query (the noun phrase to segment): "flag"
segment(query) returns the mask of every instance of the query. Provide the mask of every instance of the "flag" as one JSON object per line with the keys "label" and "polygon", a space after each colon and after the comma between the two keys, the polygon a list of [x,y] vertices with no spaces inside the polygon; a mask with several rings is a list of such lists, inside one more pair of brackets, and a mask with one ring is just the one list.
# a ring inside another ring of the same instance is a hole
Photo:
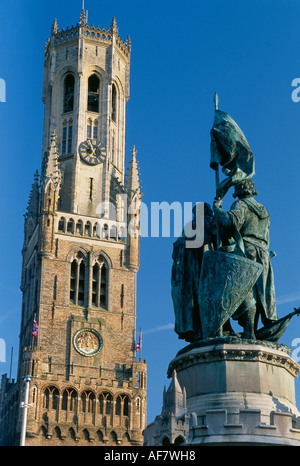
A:
{"label": "flag", "polygon": [[37,337],[38,333],[38,325],[36,321],[34,319],[33,324],[32,335],[33,337]]}
{"label": "flag", "polygon": [[218,188],[224,195],[229,188],[242,180],[251,178],[255,172],[255,163],[254,156],[250,148],[245,136],[237,124],[229,114],[216,109],[214,122],[211,132],[211,154],[210,167],[216,171],[219,165],[220,165],[224,174],[228,177],[219,184]]}
{"label": "flag", "polygon": [[142,342],[142,336],[141,331],[140,329],[140,334],[139,339],[137,343],[135,351],[141,350]]}

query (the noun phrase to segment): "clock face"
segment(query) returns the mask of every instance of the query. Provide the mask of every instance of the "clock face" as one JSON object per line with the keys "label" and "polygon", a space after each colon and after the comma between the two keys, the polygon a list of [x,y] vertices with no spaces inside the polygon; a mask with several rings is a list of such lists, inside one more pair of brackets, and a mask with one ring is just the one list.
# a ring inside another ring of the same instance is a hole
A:
{"label": "clock face", "polygon": [[93,139],[87,139],[87,140],[81,143],[79,147],[79,152],[80,156],[84,161],[90,165],[96,165],[100,163],[104,162],[106,155],[105,149],[101,144],[101,143]]}
{"label": "clock face", "polygon": [[98,332],[93,329],[81,329],[75,333],[73,339],[73,343],[75,348],[81,355],[88,356],[93,356],[97,354],[102,348],[103,342],[102,338]]}

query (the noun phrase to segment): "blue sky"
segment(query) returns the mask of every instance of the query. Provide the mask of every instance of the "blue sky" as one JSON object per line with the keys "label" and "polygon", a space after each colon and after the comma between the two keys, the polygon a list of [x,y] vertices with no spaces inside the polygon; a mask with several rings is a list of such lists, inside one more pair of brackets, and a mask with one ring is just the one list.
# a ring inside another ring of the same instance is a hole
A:
{"label": "blue sky", "polygon": [[[271,214],[271,248],[278,254],[273,260],[279,317],[300,306],[299,254],[299,234],[300,104],[292,101],[292,80],[300,76],[300,2],[290,0],[265,0],[157,1],[125,1],[104,2],[85,0],[89,23],[109,28],[113,15],[117,20],[120,36],[125,39],[130,34],[132,45],[131,68],[131,96],[127,106],[127,166],[132,144],[137,147],[145,203],[150,206],[150,202],[214,202],[214,174],[209,167],[210,147],[210,131],[214,115],[213,96],[217,90],[220,98],[219,108],[232,116],[243,130],[256,159],[255,183],[259,193],[258,200],[266,205]],[[6,341],[6,363],[0,362],[0,373],[9,372],[10,349],[14,346],[13,377],[16,373],[21,300],[20,283],[23,234],[23,219],[34,172],[40,166],[43,120],[42,88],[44,49],[55,16],[60,28],[70,26],[78,21],[81,9],[81,0],[53,0],[49,2],[11,0],[0,5],[0,77],[6,81],[6,102],[0,104],[1,159],[0,192],[2,219],[0,234],[2,260],[0,271],[0,337]],[[140,271],[138,275],[137,324],[143,331],[142,356],[148,361],[148,423],[161,411],[163,386],[169,383],[166,374],[169,362],[184,345],[172,329],[174,321],[170,285],[172,245],[175,238],[159,238],[141,239]],[[291,346],[294,339],[300,338],[300,319],[295,317],[280,342]],[[229,209],[232,199],[231,190],[225,198],[224,207]],[[300,405],[300,384],[296,382],[297,398]]]}

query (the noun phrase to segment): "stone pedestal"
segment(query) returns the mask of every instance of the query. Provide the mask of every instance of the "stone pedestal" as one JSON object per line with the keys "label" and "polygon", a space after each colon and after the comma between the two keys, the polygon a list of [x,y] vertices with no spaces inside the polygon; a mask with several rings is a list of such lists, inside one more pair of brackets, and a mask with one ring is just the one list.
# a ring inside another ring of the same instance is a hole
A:
{"label": "stone pedestal", "polygon": [[191,423],[188,444],[216,445],[226,444],[235,445],[300,445],[300,415],[295,402],[295,378],[300,370],[300,366],[289,356],[289,350],[286,346],[262,342],[255,342],[224,337],[196,344],[192,344],[181,350],[171,362],[168,371],[170,377],[175,369],[180,386],[186,390],[186,399],[187,413],[191,413]]}

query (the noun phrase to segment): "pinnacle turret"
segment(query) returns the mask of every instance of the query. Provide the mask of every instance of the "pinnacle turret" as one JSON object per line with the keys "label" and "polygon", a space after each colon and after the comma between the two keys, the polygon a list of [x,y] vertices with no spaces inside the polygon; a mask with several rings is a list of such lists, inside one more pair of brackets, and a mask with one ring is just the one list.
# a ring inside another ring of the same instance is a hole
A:
{"label": "pinnacle turret", "polygon": [[42,164],[41,183],[45,187],[49,180],[51,180],[54,190],[56,190],[59,188],[61,179],[61,172],[59,168],[58,160],[59,154],[58,156],[57,139],[56,133],[57,132],[53,131],[51,137],[51,141],[49,151],[44,153],[44,158]]}
{"label": "pinnacle turret", "polygon": [[84,8],[83,8],[81,12],[79,24],[81,25],[79,26],[85,26],[86,24],[86,14]]}
{"label": "pinnacle turret", "polygon": [[39,188],[38,179],[39,177],[37,169],[34,176],[34,181],[32,185],[30,193],[25,216],[25,222],[26,224],[30,216],[33,220],[35,224],[37,220],[39,212]]}
{"label": "pinnacle turret", "polygon": [[51,31],[51,35],[54,35],[58,33],[58,26],[57,19],[55,18],[53,23]]}
{"label": "pinnacle turret", "polygon": [[131,154],[132,154],[129,166],[126,183],[126,191],[129,197],[129,198],[133,199],[136,195],[140,198],[141,198],[140,181],[139,174],[138,165],[136,157],[137,151],[135,146],[134,145]]}

